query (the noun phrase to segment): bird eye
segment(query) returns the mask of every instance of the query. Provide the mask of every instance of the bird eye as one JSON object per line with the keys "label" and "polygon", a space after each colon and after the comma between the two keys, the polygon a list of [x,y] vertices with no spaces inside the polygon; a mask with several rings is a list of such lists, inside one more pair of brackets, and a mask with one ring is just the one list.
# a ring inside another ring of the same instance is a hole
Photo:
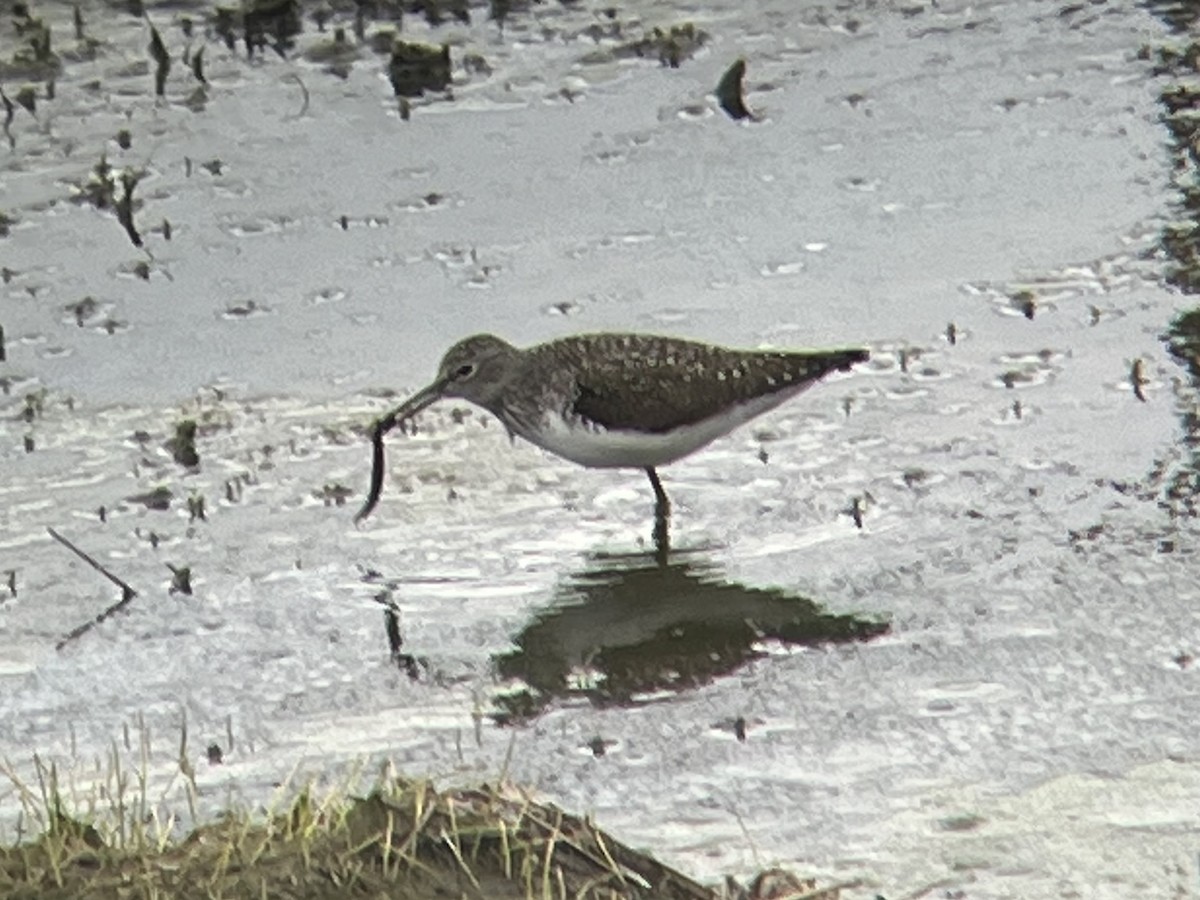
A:
{"label": "bird eye", "polygon": [[454,378],[457,380],[464,380],[472,375],[476,369],[473,363],[464,363],[457,368],[454,372]]}

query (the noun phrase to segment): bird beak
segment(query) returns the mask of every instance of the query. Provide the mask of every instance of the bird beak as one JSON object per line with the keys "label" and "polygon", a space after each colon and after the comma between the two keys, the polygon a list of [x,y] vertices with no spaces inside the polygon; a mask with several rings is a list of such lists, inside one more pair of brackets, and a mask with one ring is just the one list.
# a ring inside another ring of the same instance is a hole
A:
{"label": "bird beak", "polygon": [[384,433],[397,426],[401,426],[438,400],[444,396],[444,392],[449,383],[448,379],[440,378],[428,386],[417,392],[401,405],[388,413],[378,421],[377,426]]}

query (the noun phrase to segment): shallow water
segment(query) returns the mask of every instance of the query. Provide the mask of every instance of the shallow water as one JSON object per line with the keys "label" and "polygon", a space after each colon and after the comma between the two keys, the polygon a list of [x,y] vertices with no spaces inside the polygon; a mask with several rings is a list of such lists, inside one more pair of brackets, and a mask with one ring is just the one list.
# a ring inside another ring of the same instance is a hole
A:
{"label": "shallow water", "polygon": [[[0,572],[15,571],[15,597],[0,587],[0,754],[27,778],[37,751],[87,792],[114,751],[135,763],[146,732],[164,807],[188,816],[176,762],[184,715],[204,806],[265,802],[279,781],[392,759],[403,772],[471,781],[507,774],[696,875],[716,878],[777,862],[831,880],[866,879],[856,896],[907,896],[928,886],[976,897],[1169,897],[1194,885],[1196,833],[1194,525],[1162,502],[1171,479],[1193,465],[1178,420],[1195,406],[1187,377],[1158,340],[1186,299],[1161,288],[1155,240],[1169,198],[1155,83],[1135,51],[1161,29],[1147,14],[1106,3],[1064,10],[1033,3],[831,8],[762,3],[643,4],[618,16],[625,32],[692,19],[713,39],[677,71],[646,60],[595,59],[597,10],[549,5],[506,25],[442,26],[433,36],[488,59],[491,75],[455,70],[454,101],[418,102],[402,122],[378,60],[366,52],[344,80],[272,54],[252,64],[210,40],[206,108],[181,105],[194,86],[179,66],[156,104],[149,73],[121,74],[145,53],[146,25],[95,7],[84,15],[105,42],[96,61],[69,63],[36,118],[18,113],[13,151],[0,160],[0,204],[18,220],[0,244],[7,360],[0,364]],[[361,529],[350,522],[369,475],[365,427],[402,392],[429,378],[442,348],[469,331],[494,330],[519,343],[599,328],[658,330],[749,346],[868,343],[874,358],[662,473],[675,505],[672,567],[650,565],[651,496],[641,473],[583,471],[509,439],[483,414],[446,403],[422,416],[417,435],[392,438],[383,504]],[[113,165],[146,167],[137,214],[153,258],[135,250],[111,213],[68,200],[104,151]],[[127,610],[56,652],[60,636],[118,599],[119,592],[45,533],[53,526],[140,591]],[[753,124],[732,124],[706,94],[735,57],[747,58]],[[178,466],[166,444],[182,419],[199,422],[197,471]],[[383,617],[396,608],[416,680],[390,658]],[[175,12],[150,10],[170,47],[183,50]],[[171,593],[171,565],[190,567],[193,595]],[[161,486],[173,492],[166,512],[132,499]],[[39,9],[68,44],[69,10]],[[1143,360],[1143,403],[1129,381],[1134,359]],[[0,785],[0,806],[11,823],[17,792]],[[203,496],[206,518],[191,520],[186,499]],[[122,126],[133,132],[128,152],[110,140]],[[222,746],[223,765],[203,761],[207,744]]]}

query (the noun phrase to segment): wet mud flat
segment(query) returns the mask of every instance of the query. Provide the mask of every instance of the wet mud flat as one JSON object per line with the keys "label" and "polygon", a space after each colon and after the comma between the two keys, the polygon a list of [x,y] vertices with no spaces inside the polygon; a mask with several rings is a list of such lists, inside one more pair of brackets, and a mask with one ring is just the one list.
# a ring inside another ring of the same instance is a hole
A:
{"label": "wet mud flat", "polygon": [[[87,802],[113,794],[117,771],[144,773],[159,821],[181,836],[238,802],[257,810],[289,771],[320,774],[354,759],[470,785],[505,775],[706,884],[779,864],[860,897],[963,891],[969,896],[1171,896],[1194,877],[1195,538],[1195,315],[1190,290],[1190,48],[1144,11],[1106,3],[803,7],[790,4],[481,6],[428,4],[328,9],[267,5],[257,19],[192,8],[36,7],[4,24],[7,156],[0,171],[3,357],[0,408],[0,751],[14,766],[0,798],[9,834],[29,835],[20,790],[51,760],[88,852]],[[351,524],[368,482],[370,422],[428,376],[443,347],[472,330],[497,330],[524,344],[573,330],[663,330],[748,346],[865,341],[873,361],[662,474],[677,505],[678,549],[663,566],[650,553],[650,499],[638,474],[579,471],[508,440],[496,422],[453,403],[431,411],[391,445],[385,499],[363,528]],[[458,890],[471,881],[452,852],[445,871]]]}

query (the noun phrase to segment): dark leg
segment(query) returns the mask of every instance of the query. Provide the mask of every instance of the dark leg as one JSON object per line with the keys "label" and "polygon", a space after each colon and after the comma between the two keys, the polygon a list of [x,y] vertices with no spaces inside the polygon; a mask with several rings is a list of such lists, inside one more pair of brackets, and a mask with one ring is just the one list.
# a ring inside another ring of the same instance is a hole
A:
{"label": "dark leg", "polygon": [[660,514],[664,517],[669,517],[670,513],[670,504],[669,499],[654,468],[652,467],[646,467],[645,471],[648,476],[655,493],[656,499],[656,514]]}
{"label": "dark leg", "polygon": [[654,468],[646,467],[645,469],[655,493],[656,498],[653,540],[660,564],[665,564],[669,549],[668,522],[670,514],[670,501]]}

